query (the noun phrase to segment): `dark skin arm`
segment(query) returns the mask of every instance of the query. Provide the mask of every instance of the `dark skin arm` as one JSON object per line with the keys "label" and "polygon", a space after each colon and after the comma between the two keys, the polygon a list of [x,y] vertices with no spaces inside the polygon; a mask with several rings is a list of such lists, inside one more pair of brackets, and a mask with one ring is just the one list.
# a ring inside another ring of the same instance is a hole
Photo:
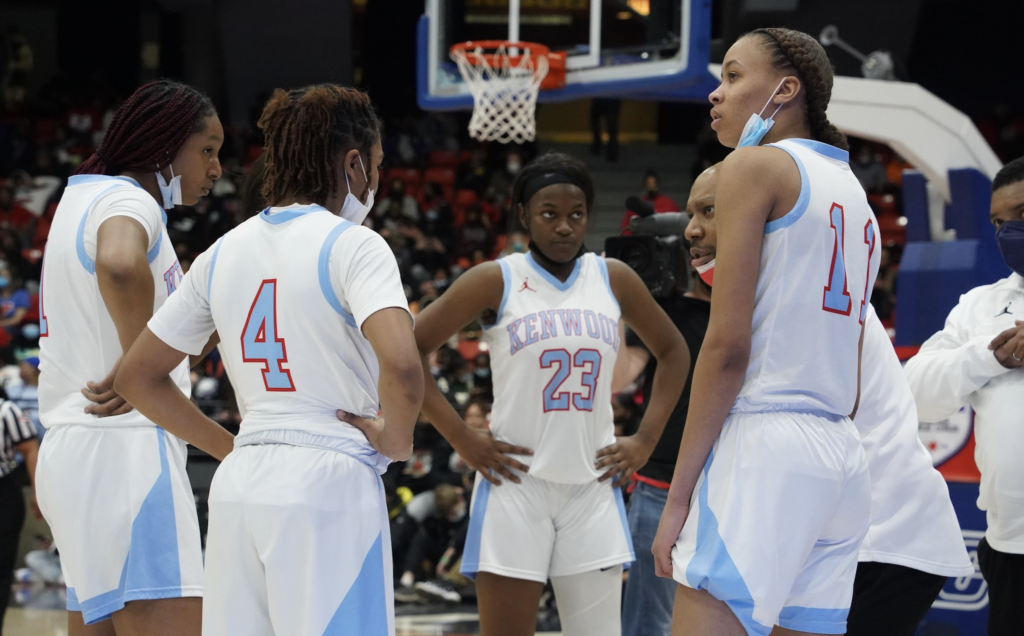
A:
{"label": "dark skin arm", "polygon": [[[99,228],[97,236],[96,275],[100,293],[117,329],[122,351],[128,351],[153,314],[154,285],[147,258],[148,237],[144,228],[138,221],[119,215],[106,221]],[[101,382],[89,382],[81,393],[95,404],[86,408],[86,412],[101,416],[116,415],[130,411],[132,407],[113,388],[113,381],[118,369],[119,361]]]}
{"label": "dark skin arm", "polygon": [[[35,489],[35,479],[37,459],[40,446],[38,439],[33,438],[16,445],[15,449],[22,454],[25,460],[25,466],[29,476],[31,486]],[[35,494],[33,495],[32,512],[34,517],[38,520],[42,520],[42,515],[36,502]]]}
{"label": "dark skin arm", "polygon": [[405,461],[411,456],[413,448],[413,433],[424,395],[424,382],[412,327],[412,320],[406,310],[392,307],[375,312],[363,322],[362,332],[373,348],[379,363],[380,372],[378,386],[382,415],[371,420],[339,410],[336,416],[361,430],[375,450],[395,461]]}
{"label": "dark skin arm", "polygon": [[516,483],[521,481],[509,468],[526,472],[528,467],[507,455],[532,455],[532,450],[495,440],[489,431],[470,428],[462,419],[439,390],[430,373],[428,356],[444,343],[461,328],[475,319],[488,309],[496,311],[500,306],[503,290],[503,282],[500,267],[495,261],[476,266],[457,279],[449,289],[418,316],[415,329],[416,342],[420,352],[423,372],[426,385],[422,411],[465,461],[493,484],[500,485],[500,475]]}
{"label": "dark skin arm", "polygon": [[598,480],[603,481],[617,476],[620,483],[628,481],[636,471],[646,463],[655,447],[686,383],[690,364],[690,353],[683,337],[664,311],[655,301],[635,271],[618,260],[606,259],[611,286],[622,311],[622,318],[638,335],[658,362],[652,385],[652,395],[637,434],[618,438],[615,443],[598,451],[596,468],[608,470]]}
{"label": "dark skin arm", "polygon": [[134,405],[142,414],[161,427],[219,460],[223,460],[233,447],[233,436],[215,422],[203,414],[196,405],[178,388],[169,375],[185,358],[187,354],[171,347],[154,335],[146,326],[122,360],[114,382],[114,390]]}
{"label": "dark skin arm", "polygon": [[195,368],[202,363],[202,362],[206,357],[220,342],[219,333],[215,331],[212,335],[200,354],[196,356],[189,355],[190,368]]}
{"label": "dark skin arm", "polygon": [[672,572],[671,550],[688,515],[691,496],[701,471],[741,388],[750,356],[752,320],[765,223],[775,214],[784,215],[796,201],[800,188],[798,168],[778,149],[757,147],[737,149],[727,158],[720,169],[716,205],[716,216],[718,239],[714,289],[709,326],[695,369],[685,429],[667,502],[652,549],[658,575],[670,577]]}

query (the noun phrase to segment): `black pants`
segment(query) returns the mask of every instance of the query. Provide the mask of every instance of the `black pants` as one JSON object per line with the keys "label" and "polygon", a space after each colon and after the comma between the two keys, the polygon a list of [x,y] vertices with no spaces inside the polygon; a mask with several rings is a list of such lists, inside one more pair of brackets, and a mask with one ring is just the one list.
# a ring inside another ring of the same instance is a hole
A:
{"label": "black pants", "polygon": [[947,578],[898,565],[873,562],[863,562],[858,564],[854,586],[854,592],[847,624],[847,636],[912,636],[944,585]]}
{"label": "black pants", "polygon": [[0,478],[0,634],[3,630],[3,620],[10,597],[13,580],[13,574],[20,536],[26,513],[23,496],[18,477],[17,473]]}
{"label": "black pants", "polygon": [[987,630],[989,636],[1019,636],[1024,633],[1024,555],[1006,553],[997,551],[990,546],[985,538],[978,545],[978,556],[980,569],[988,585],[989,607]]}
{"label": "black pants", "polygon": [[616,160],[618,153],[619,120],[622,102],[618,99],[604,98],[594,98],[591,103],[590,122],[593,140],[591,149],[598,152],[602,144],[601,129],[601,121],[603,118],[609,137],[609,141],[606,152],[609,160]]}

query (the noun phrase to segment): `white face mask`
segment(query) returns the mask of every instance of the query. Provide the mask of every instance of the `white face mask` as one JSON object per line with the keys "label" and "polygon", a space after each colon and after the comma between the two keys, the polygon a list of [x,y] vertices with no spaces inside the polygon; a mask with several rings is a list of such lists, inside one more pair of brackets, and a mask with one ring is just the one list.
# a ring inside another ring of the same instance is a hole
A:
{"label": "white face mask", "polygon": [[750,146],[757,146],[773,126],[775,122],[773,118],[781,109],[784,104],[780,104],[773,114],[766,119],[762,119],[762,115],[785,82],[784,78],[767,102],[760,113],[752,114],[745,126],[742,133],[736,148]]}
{"label": "white face mask", "polygon": [[[361,202],[352,192],[350,183],[347,174],[347,170],[345,170],[346,185],[349,191],[346,197],[340,212],[340,217],[355,224],[361,225],[371,210],[374,204],[374,190],[370,190],[365,204]],[[364,179],[368,184],[368,179],[360,156],[358,156],[361,168],[364,174]]]}
{"label": "white face mask", "polygon": [[172,177],[169,184],[165,179],[160,171],[155,172],[157,178],[159,190],[163,199],[163,207],[168,210],[173,208],[174,206],[183,204],[182,203],[181,175],[174,176],[173,166],[169,165]]}
{"label": "white face mask", "polygon": [[713,286],[713,279],[715,264],[715,258],[701,266],[695,267],[701,279],[709,286]]}

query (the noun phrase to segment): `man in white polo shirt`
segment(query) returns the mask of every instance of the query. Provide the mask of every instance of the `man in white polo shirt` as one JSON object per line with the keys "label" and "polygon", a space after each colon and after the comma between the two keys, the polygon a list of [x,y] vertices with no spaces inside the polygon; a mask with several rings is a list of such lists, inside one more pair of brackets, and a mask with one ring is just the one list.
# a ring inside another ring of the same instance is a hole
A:
{"label": "man in white polo shirt", "polygon": [[920,421],[928,422],[941,421],[968,403],[976,413],[976,461],[981,473],[979,507],[987,512],[987,531],[978,548],[979,564],[989,586],[990,608],[988,626],[989,636],[1018,635],[1024,620],[1024,542],[1024,372],[1021,368],[1024,357],[1024,157],[1005,165],[994,179],[990,215],[1002,257],[1013,273],[1003,280],[971,290],[948,315],[944,329],[930,338],[904,369],[916,400]]}

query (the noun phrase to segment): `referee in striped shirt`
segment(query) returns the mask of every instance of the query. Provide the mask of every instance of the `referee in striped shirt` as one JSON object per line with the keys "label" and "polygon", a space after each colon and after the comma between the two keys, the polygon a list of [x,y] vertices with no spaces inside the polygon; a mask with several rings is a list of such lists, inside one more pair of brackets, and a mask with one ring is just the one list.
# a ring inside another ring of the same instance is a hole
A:
{"label": "referee in striped shirt", "polygon": [[[0,399],[0,634],[3,630],[3,620],[8,604],[20,534],[25,518],[26,510],[21,486],[22,482],[17,455],[21,453],[31,483],[34,488],[35,471],[39,445],[34,424],[23,414],[19,408],[7,399]],[[0,389],[0,397],[5,397]]]}

